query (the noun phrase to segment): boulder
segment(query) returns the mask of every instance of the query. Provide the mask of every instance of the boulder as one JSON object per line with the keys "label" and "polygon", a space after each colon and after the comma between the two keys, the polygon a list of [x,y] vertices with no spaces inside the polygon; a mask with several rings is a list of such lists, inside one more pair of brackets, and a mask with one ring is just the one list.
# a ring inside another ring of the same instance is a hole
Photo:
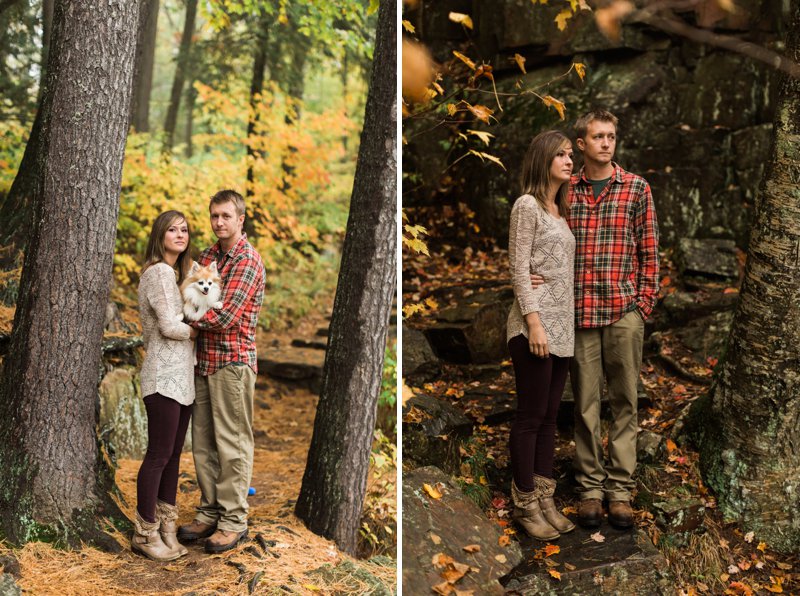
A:
{"label": "boulder", "polygon": [[464,364],[470,363],[481,364],[498,361],[507,357],[506,324],[509,310],[514,300],[513,291],[510,287],[494,288],[459,297],[455,305],[442,309],[436,313],[434,323],[425,328],[424,333],[437,357],[448,362]]}
{"label": "boulder", "polygon": [[[502,547],[497,543],[503,532],[499,525],[489,519],[470,499],[465,496],[455,482],[437,468],[430,466],[403,473],[403,592],[409,594],[430,594],[432,587],[446,581],[441,574],[446,568],[434,566],[434,557],[442,554],[470,568],[465,575],[454,582],[454,588],[483,595],[503,594],[504,590],[498,580],[523,559],[519,546],[514,542]],[[426,484],[439,491],[442,498],[434,499],[423,489]],[[465,551],[463,547],[471,547],[472,552]]]}
{"label": "boulder", "polygon": [[114,448],[117,457],[123,458],[140,459],[144,456],[147,446],[147,416],[141,393],[138,370],[131,366],[122,366],[109,371],[103,378],[99,386],[100,406],[99,427],[112,427],[109,438]]}
{"label": "boulder", "polygon": [[689,498],[681,497],[666,501],[653,503],[653,508],[657,524],[665,531],[671,534],[690,532],[700,527],[704,522],[705,508],[703,502],[696,498]]}
{"label": "boulder", "polygon": [[458,475],[461,461],[459,450],[460,443],[471,436],[473,424],[461,411],[446,401],[427,395],[414,395],[403,405],[403,451],[404,463],[413,462],[422,465],[433,465],[450,473]]}
{"label": "boulder", "polygon": [[721,289],[699,293],[679,290],[667,295],[660,301],[652,319],[656,330],[672,329],[685,326],[699,319],[713,314],[719,311],[732,311],[738,299],[738,293],[726,293]]}
{"label": "boulder", "polygon": [[637,461],[644,464],[650,464],[659,461],[663,453],[664,445],[665,441],[663,436],[657,433],[650,431],[641,431],[637,436]]}
{"label": "boulder", "polygon": [[675,259],[682,277],[700,277],[722,281],[732,281],[738,279],[738,262],[735,242],[731,240],[715,239],[682,238],[678,243]]}
{"label": "boulder", "polygon": [[691,350],[693,359],[700,364],[705,365],[707,358],[711,357],[719,359],[724,353],[734,315],[733,310],[725,310],[694,320],[685,327],[675,331],[675,335],[683,345]]}
{"label": "boulder", "polygon": [[439,362],[424,333],[403,323],[402,328],[402,353],[403,375],[406,379],[425,377],[438,374],[440,369]]}
{"label": "boulder", "polygon": [[5,596],[18,596],[22,593],[20,587],[17,585],[13,576],[7,573],[0,573],[0,595]]}
{"label": "boulder", "polygon": [[265,374],[281,380],[299,382],[307,386],[313,391],[319,392],[325,358],[325,351],[312,348],[297,348],[270,347],[259,351],[258,368],[260,374]]}
{"label": "boulder", "polygon": [[[515,568],[503,581],[506,591],[522,594],[557,595],[590,594],[617,594],[651,596],[674,594],[674,580],[670,574],[666,560],[654,546],[646,534],[639,530],[622,532],[604,525],[598,530],[603,539],[600,543],[591,537],[597,530],[588,530],[581,528],[560,537],[557,543],[561,552],[545,559],[529,557],[525,563]],[[531,553],[537,549],[542,549],[543,545],[526,536],[520,536],[521,545],[525,553]],[[562,575],[559,581],[555,581],[548,572],[551,567],[545,564],[544,560],[559,564],[552,568]]]}

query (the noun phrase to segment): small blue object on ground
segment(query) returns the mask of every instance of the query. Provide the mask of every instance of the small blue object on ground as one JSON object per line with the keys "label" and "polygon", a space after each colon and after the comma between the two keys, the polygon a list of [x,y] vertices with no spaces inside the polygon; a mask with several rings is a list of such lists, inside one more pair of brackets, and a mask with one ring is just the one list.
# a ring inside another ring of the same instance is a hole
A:
{"label": "small blue object on ground", "polygon": [[256,489],[253,487],[249,487],[248,492],[248,496],[252,496],[256,494]]}

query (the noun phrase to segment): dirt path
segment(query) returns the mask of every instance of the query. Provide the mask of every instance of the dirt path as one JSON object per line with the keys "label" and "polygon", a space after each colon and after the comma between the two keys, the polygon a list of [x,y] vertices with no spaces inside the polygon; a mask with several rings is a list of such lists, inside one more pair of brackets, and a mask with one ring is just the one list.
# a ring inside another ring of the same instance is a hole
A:
{"label": "dirt path", "polygon": [[[313,426],[317,397],[305,388],[292,387],[259,375],[256,385],[254,427],[256,448],[252,484],[257,493],[250,497],[250,540],[232,552],[214,556],[205,555],[201,544],[189,546],[189,556],[170,563],[155,563],[131,553],[129,537],[116,532],[115,537],[124,549],[120,554],[108,554],[89,547],[75,551],[60,551],[41,543],[31,543],[22,549],[10,551],[0,543],[0,556],[12,554],[19,562],[20,574],[17,583],[24,591],[36,594],[119,595],[142,593],[161,594],[207,594],[219,592],[227,594],[293,594],[376,593],[363,571],[368,571],[393,590],[396,584],[394,567],[359,561],[357,567],[347,565],[354,560],[340,552],[333,543],[309,532],[293,514],[294,503],[300,488]],[[191,454],[183,453],[178,494],[181,523],[191,521],[199,496]],[[136,475],[141,462],[137,460],[120,460],[116,481],[124,496],[123,511],[132,519],[136,500]],[[335,575],[307,574],[326,564],[334,566],[345,563]],[[260,535],[267,546],[266,553],[255,537]],[[269,341],[281,345],[284,339],[277,337]]]}

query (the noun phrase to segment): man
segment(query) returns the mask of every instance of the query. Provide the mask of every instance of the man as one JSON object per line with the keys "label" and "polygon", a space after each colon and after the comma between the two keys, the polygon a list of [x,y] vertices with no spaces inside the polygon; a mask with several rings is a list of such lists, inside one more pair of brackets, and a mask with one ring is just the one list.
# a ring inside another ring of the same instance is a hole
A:
{"label": "man", "polygon": [[244,234],[245,204],[241,195],[231,190],[223,190],[212,196],[209,206],[211,225],[218,242],[200,254],[199,261],[204,267],[215,261],[223,282],[223,308],[209,310],[204,317],[192,325],[201,330],[197,340],[197,364],[195,372],[195,402],[192,420],[193,453],[201,499],[194,521],[178,530],[178,538],[187,542],[207,537],[204,550],[212,554],[232,549],[247,536],[247,495],[251,479],[254,448],[252,426],[256,365],[256,328],[265,286],[265,272],[261,259]]}
{"label": "man", "polygon": [[[623,169],[612,160],[615,152],[617,118],[607,110],[597,109],[586,114],[576,121],[577,145],[584,158],[583,168],[571,178],[569,223],[576,240],[575,261],[575,351],[570,373],[575,402],[575,436],[576,450],[574,466],[579,495],[578,522],[585,527],[598,527],[603,519],[602,498],[608,501],[609,523],[624,530],[633,526],[631,492],[635,484],[632,478],[636,466],[637,420],[637,388],[642,356],[644,322],[654,308],[659,287],[658,228],[650,187],[644,179]],[[606,375],[612,418],[608,441],[609,463],[605,467],[601,440],[600,401]],[[543,278],[532,275],[533,286],[537,286]]]}

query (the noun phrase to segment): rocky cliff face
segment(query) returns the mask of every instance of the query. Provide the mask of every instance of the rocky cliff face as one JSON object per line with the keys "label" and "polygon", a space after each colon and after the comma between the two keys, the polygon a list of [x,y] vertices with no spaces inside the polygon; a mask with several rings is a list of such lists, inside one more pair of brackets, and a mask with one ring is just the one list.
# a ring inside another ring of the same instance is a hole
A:
{"label": "rocky cliff face", "polygon": [[[457,199],[468,203],[476,212],[480,227],[505,244],[508,213],[518,190],[519,165],[531,138],[541,130],[558,127],[574,138],[571,126],[579,115],[595,105],[610,109],[620,120],[616,161],[624,168],[644,176],[650,182],[658,211],[664,248],[675,244],[680,237],[731,238],[741,247],[746,246],[750,212],[770,149],[776,73],[765,65],[731,52],[693,43],[642,25],[624,26],[619,43],[613,44],[598,32],[592,13],[584,12],[571,19],[565,32],[559,32],[553,21],[561,6],[538,5],[527,0],[465,1],[425,1],[412,15],[419,35],[440,62],[448,60],[454,48],[493,65],[499,93],[517,93],[502,100],[503,112],[498,111],[492,93],[478,93],[471,99],[494,109],[498,122],[487,129],[497,136],[486,151],[501,158],[508,172],[468,157],[447,172],[453,181],[443,186],[440,173],[447,167],[448,132],[444,126],[430,134],[414,135],[431,124],[406,121],[409,143],[404,150],[404,173],[425,190],[447,188]],[[761,3],[752,1],[715,25],[717,31],[773,47],[780,36],[781,9],[769,0]],[[552,95],[567,104],[565,121],[533,94],[519,94],[519,89],[535,89],[565,72],[573,61],[587,64],[586,79],[582,83],[574,73],[537,92]],[[446,18],[450,11],[470,13],[474,22],[473,45],[466,47],[463,29]],[[528,74],[524,76],[512,62],[515,52],[525,57]],[[431,193],[404,193],[406,202],[429,200]],[[449,157],[451,162],[461,154],[456,149]]]}

